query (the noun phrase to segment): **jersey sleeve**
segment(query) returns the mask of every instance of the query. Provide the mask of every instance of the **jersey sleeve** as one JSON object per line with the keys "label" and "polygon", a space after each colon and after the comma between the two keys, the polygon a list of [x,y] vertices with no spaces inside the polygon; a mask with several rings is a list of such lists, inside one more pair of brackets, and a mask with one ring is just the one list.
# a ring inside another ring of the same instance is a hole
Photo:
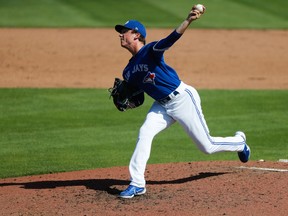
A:
{"label": "jersey sleeve", "polygon": [[169,49],[182,35],[182,34],[177,33],[175,29],[171,34],[167,36],[167,37],[160,40],[153,46],[153,51],[156,52],[163,52]]}

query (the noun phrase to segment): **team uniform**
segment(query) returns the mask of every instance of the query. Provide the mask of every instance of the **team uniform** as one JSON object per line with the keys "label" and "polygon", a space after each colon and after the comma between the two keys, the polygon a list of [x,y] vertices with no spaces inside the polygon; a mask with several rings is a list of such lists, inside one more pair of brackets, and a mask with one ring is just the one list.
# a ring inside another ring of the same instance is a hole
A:
{"label": "team uniform", "polygon": [[143,124],[140,129],[135,150],[130,161],[129,170],[131,178],[130,186],[120,194],[120,197],[126,198],[130,198],[136,195],[140,195],[146,192],[145,187],[146,183],[144,175],[147,162],[150,156],[152,141],[155,135],[177,122],[181,125],[197,146],[203,152],[209,154],[227,151],[238,152],[242,152],[246,146],[246,138],[243,132],[236,132],[235,136],[227,137],[212,137],[209,132],[200,104],[200,98],[197,92],[192,86],[188,85],[181,81],[176,71],[165,63],[163,55],[182,35],[175,30],[170,35],[158,41],[152,42],[142,47],[129,61],[123,72],[123,77],[129,84],[142,90],[147,94],[152,97],[155,101],[149,111]]}
{"label": "team uniform", "polygon": [[136,147],[130,163],[129,169],[131,177],[131,185],[139,187],[145,187],[145,183],[144,174],[147,162],[149,158],[153,137],[161,131],[167,128],[177,120],[197,145],[200,150],[209,154],[217,152],[230,151],[242,151],[245,145],[245,140],[240,136],[229,137],[223,138],[210,136],[202,111],[200,103],[200,98],[196,90],[192,87],[186,84],[180,80],[175,70],[166,64],[163,57],[164,52],[172,46],[181,36],[174,30],[169,36],[157,42],[153,42],[144,46],[136,55],[132,57],[123,72],[123,77],[128,83],[141,89],[155,100],[155,101],[148,113],[145,121],[140,130]]}

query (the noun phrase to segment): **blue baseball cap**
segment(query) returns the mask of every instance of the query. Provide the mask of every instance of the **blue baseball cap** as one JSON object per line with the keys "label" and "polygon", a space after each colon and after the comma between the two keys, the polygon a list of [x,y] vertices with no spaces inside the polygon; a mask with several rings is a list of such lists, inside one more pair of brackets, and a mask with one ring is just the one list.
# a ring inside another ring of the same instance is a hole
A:
{"label": "blue baseball cap", "polygon": [[145,38],[146,38],[146,30],[143,24],[136,20],[131,20],[127,21],[124,25],[117,25],[115,26],[115,30],[120,33],[123,29],[127,29],[134,30],[138,32]]}

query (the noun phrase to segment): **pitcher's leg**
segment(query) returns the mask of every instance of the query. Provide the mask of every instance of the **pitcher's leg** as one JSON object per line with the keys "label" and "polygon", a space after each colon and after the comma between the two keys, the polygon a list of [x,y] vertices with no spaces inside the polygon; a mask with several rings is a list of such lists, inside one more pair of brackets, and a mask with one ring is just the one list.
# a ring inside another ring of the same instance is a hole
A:
{"label": "pitcher's leg", "polygon": [[145,171],[147,162],[150,156],[152,141],[156,134],[157,134],[175,122],[173,119],[166,114],[166,110],[156,102],[155,102],[148,113],[146,119],[144,123],[141,127],[139,133],[137,144],[131,159],[130,162],[129,168],[131,179],[131,185],[139,187],[145,187],[146,182],[144,176]]}
{"label": "pitcher's leg", "polygon": [[220,137],[214,137],[210,136],[209,130],[203,115],[202,111],[200,98],[197,91],[193,87],[187,86],[184,94],[176,99],[178,100],[182,100],[179,107],[173,111],[168,109],[168,113],[180,123],[189,135],[194,141],[199,149],[205,153],[209,154],[217,152],[229,151],[233,151],[238,152],[243,151],[245,145],[245,141],[242,136]]}

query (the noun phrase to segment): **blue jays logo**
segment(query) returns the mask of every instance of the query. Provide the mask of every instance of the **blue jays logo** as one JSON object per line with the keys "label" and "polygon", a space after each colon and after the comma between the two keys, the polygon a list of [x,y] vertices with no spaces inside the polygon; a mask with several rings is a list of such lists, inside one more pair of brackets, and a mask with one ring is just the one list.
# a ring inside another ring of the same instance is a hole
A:
{"label": "blue jays logo", "polygon": [[143,81],[144,83],[148,83],[155,84],[155,77],[156,77],[155,73],[148,72],[146,76],[145,76]]}

